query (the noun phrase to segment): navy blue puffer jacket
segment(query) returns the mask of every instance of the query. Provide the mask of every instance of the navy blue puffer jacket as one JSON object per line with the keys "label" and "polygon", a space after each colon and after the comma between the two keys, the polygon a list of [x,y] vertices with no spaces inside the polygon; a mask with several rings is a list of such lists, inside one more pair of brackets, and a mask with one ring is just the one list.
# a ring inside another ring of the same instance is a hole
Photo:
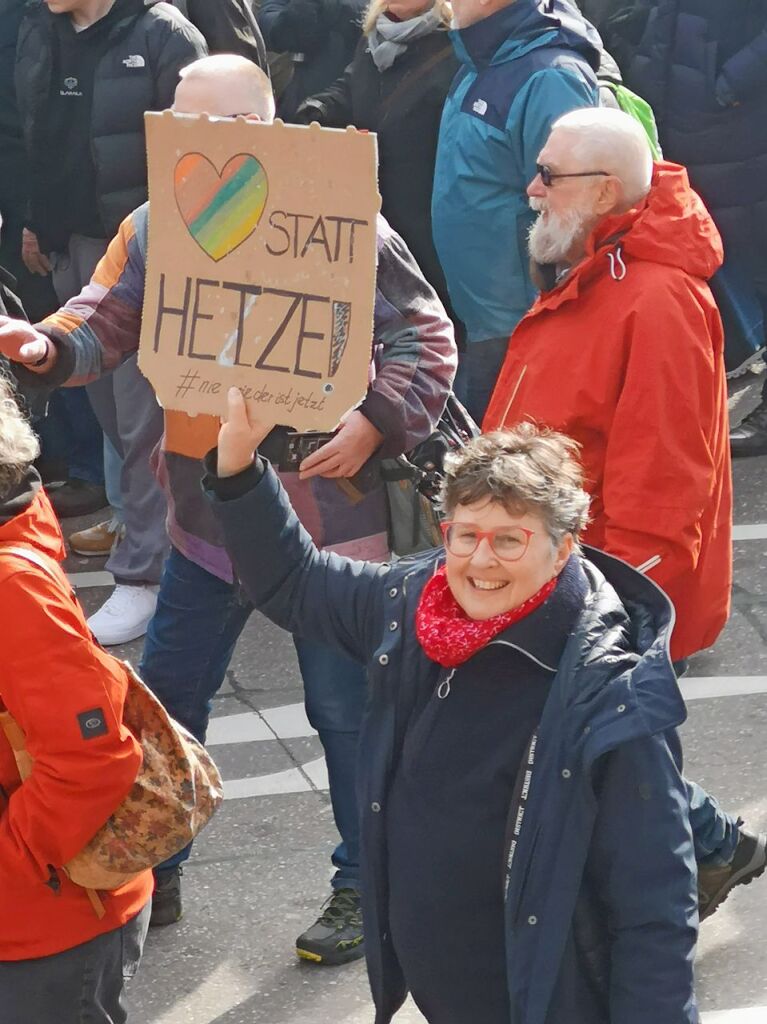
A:
{"label": "navy blue puffer jacket", "polygon": [[641,43],[626,74],[627,83],[649,101],[655,110],[665,156],[689,167],[691,181],[711,211],[724,240],[726,257],[746,266],[760,290],[767,291],[767,85],[767,0],[663,0],[653,5]]}

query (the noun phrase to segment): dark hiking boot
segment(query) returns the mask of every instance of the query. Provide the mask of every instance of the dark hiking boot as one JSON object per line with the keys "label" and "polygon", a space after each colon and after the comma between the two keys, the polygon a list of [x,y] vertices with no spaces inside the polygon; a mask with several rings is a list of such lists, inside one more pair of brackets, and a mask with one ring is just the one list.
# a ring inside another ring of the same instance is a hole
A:
{"label": "dark hiking boot", "polygon": [[762,875],[767,865],[767,834],[754,835],[741,828],[739,841],[732,861],[726,866],[713,866],[699,865],[698,878],[699,916],[702,921],[714,914],[718,908],[726,899],[735,886],[749,884],[754,879]]}
{"label": "dark hiking boot", "polygon": [[62,486],[52,489],[48,496],[59,519],[84,516],[108,507],[105,489],[102,485],[71,477]]}
{"label": "dark hiking boot", "polygon": [[178,866],[163,871],[155,870],[154,874],[155,882],[155,887],[152,898],[152,907],[150,921],[150,927],[159,927],[177,923],[181,918],[183,913],[180,880],[184,870]]}
{"label": "dark hiking boot", "polygon": [[761,403],[735,428],[730,431],[730,441],[732,457],[741,457],[767,454],[767,399],[763,399]]}
{"label": "dark hiking boot", "polygon": [[364,939],[359,894],[353,889],[343,888],[334,891],[323,906],[323,912],[316,922],[296,940],[296,953],[301,958],[318,964],[331,965],[341,965],[364,957]]}

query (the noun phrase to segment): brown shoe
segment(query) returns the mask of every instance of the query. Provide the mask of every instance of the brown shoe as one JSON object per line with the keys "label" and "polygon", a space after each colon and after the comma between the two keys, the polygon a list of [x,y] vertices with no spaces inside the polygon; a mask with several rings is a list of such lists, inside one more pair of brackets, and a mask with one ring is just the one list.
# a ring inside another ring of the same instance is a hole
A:
{"label": "brown shoe", "polygon": [[108,556],[111,552],[113,547],[123,539],[125,532],[125,527],[113,518],[72,534],[69,538],[69,544],[72,551],[80,555],[89,557]]}
{"label": "brown shoe", "polygon": [[739,826],[740,836],[733,859],[728,865],[720,866],[698,865],[698,882],[699,914],[701,922],[711,916],[726,899],[732,890],[739,885],[746,885],[763,874],[767,865],[767,833],[753,834]]}

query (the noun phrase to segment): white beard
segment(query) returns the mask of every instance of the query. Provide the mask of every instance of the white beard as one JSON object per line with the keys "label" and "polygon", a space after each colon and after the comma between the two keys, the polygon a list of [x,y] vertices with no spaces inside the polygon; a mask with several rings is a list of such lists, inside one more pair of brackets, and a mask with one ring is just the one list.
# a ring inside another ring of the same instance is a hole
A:
{"label": "white beard", "polygon": [[530,254],[534,261],[540,264],[557,264],[565,262],[568,254],[576,241],[587,234],[592,218],[581,210],[573,209],[558,217],[549,212],[547,220],[543,220],[541,200],[533,199],[529,202],[533,209],[538,211],[539,215],[529,231],[528,246]]}

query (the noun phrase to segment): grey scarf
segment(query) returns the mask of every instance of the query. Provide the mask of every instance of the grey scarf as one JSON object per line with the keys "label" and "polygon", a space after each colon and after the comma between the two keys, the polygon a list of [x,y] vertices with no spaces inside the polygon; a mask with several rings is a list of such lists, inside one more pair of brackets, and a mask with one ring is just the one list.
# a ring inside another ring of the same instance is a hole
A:
{"label": "grey scarf", "polygon": [[422,14],[402,22],[393,21],[383,13],[379,16],[373,29],[368,36],[368,48],[379,71],[387,70],[406,49],[409,42],[430,34],[442,27],[441,19],[434,6]]}

